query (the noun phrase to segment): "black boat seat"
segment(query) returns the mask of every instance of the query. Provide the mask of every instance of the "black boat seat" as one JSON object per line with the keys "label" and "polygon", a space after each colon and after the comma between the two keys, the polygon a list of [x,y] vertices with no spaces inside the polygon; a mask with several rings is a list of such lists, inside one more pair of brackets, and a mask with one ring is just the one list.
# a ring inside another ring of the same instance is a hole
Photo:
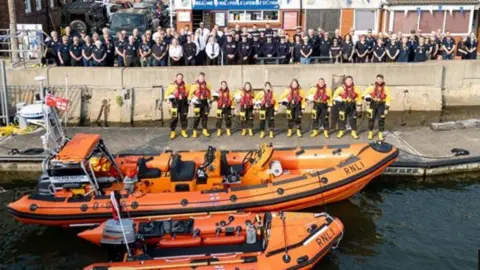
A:
{"label": "black boat seat", "polygon": [[161,170],[157,168],[148,168],[146,162],[148,161],[144,158],[139,158],[137,162],[138,173],[138,177],[139,179],[148,178],[159,178],[161,175]]}
{"label": "black boat seat", "polygon": [[191,181],[194,179],[195,169],[195,162],[193,161],[182,161],[180,155],[175,155],[172,159],[170,170],[171,181],[174,182]]}
{"label": "black boat seat", "polygon": [[241,177],[242,175],[243,177],[245,169],[243,165],[244,164],[239,164],[229,165],[227,161],[227,159],[226,152],[222,151],[221,154],[221,174],[225,176],[228,175],[236,173],[239,173]]}

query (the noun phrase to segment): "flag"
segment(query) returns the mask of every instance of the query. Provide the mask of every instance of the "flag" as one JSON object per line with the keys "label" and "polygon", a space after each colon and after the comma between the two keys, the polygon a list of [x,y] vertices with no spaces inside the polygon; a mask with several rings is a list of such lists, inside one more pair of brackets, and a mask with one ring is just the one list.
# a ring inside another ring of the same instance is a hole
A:
{"label": "flag", "polygon": [[110,195],[111,202],[112,208],[113,219],[117,221],[119,221],[120,217],[120,212],[119,207],[117,201],[115,197],[115,192],[111,192]]}
{"label": "flag", "polygon": [[47,94],[45,101],[46,105],[50,107],[55,107],[62,111],[64,111],[68,110],[68,108],[69,100],[64,98],[58,97],[56,97],[50,94]]}

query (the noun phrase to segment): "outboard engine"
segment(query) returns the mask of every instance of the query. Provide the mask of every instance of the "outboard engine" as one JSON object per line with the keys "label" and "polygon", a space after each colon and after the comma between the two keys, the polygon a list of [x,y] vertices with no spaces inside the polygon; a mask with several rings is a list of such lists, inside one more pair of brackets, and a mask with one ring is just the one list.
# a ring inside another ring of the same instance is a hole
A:
{"label": "outboard engine", "polygon": [[[132,251],[135,244],[136,236],[133,220],[129,219],[121,219],[121,222],[113,219],[109,219],[106,223],[103,232],[101,241],[101,245],[107,250],[108,254],[108,261],[122,261],[125,253],[127,252],[126,243]],[[127,243],[124,242],[126,238]],[[123,224],[123,230],[121,229]],[[125,232],[125,236],[123,235]]]}

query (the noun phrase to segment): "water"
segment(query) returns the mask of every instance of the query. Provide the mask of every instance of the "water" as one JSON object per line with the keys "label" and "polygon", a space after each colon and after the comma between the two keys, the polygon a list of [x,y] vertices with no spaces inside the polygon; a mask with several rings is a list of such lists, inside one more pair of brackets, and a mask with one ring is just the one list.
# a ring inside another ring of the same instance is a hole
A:
{"label": "water", "polygon": [[[359,194],[349,200],[327,206],[327,211],[343,220],[346,232],[339,248],[322,260],[314,269],[436,269],[477,269],[477,251],[480,247],[480,180],[466,183],[454,182],[444,182],[437,184],[422,184],[410,182],[406,184],[397,184],[375,181]],[[105,260],[105,253],[99,248],[77,238],[76,234],[79,230],[63,229],[19,224],[13,221],[3,206],[0,211],[0,269],[78,269],[91,263]],[[324,206],[307,210],[315,212],[324,211]]]}

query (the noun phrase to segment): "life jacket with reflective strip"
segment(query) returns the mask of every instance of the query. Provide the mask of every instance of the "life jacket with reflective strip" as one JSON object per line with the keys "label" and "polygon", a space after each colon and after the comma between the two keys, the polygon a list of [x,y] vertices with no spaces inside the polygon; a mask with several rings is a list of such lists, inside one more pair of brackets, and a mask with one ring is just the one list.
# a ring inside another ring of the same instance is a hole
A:
{"label": "life jacket with reflective strip", "polygon": [[344,90],[342,94],[341,95],[342,99],[346,100],[346,99],[350,98],[351,100],[355,100],[357,98],[357,94],[354,90],[354,85],[353,82],[351,86],[343,85]]}
{"label": "life jacket with reflective strip", "polygon": [[205,81],[201,82],[200,83],[197,79],[196,83],[199,87],[196,92],[195,95],[197,98],[202,99],[209,99],[210,97],[210,88],[209,90]]}
{"label": "life jacket with reflective strip", "polygon": [[384,101],[386,98],[386,94],[384,88],[385,87],[385,83],[380,84],[376,83],[374,89],[370,94],[372,98],[373,99],[381,101]]}
{"label": "life jacket with reflective strip", "polygon": [[270,107],[274,105],[273,94],[274,93],[270,90],[271,91],[266,91],[261,101],[262,106],[266,107]]}
{"label": "life jacket with reflective strip", "polygon": [[174,82],[177,87],[176,91],[174,93],[175,98],[178,99],[183,99],[187,96],[185,84],[183,81],[180,84],[176,81]]}
{"label": "life jacket with reflective strip", "polygon": [[244,93],[240,102],[240,105],[245,108],[248,107],[252,107],[254,102],[253,101],[253,96],[254,95],[250,94],[251,90],[248,92],[244,90]]}
{"label": "life jacket with reflective strip", "polygon": [[227,88],[224,90],[220,89],[219,92],[220,92],[220,96],[217,104],[218,106],[218,108],[226,108],[231,106],[232,105],[232,101],[230,98],[230,93],[228,88]]}
{"label": "life jacket with reflective strip", "polygon": [[325,85],[322,87],[320,87],[317,83],[316,87],[317,89],[315,94],[314,97],[315,102],[323,102],[323,103],[327,102],[329,97],[328,96],[326,92],[326,85]]}
{"label": "life jacket with reflective strip", "polygon": [[301,102],[302,101],[302,97],[300,95],[300,90],[298,88],[292,89],[294,88],[290,88],[290,92],[287,98],[289,103],[296,104]]}

